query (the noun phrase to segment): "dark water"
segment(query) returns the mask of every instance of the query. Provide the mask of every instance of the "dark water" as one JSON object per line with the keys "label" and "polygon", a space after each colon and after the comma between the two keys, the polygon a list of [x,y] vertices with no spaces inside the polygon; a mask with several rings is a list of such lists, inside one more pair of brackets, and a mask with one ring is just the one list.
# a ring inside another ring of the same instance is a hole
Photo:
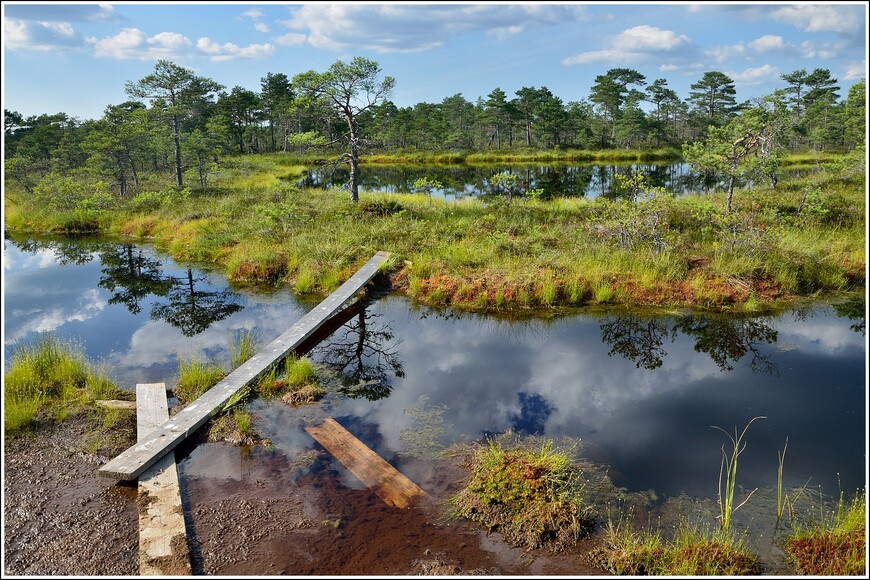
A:
{"label": "dark water", "polygon": [[[700,193],[723,187],[719,180],[701,175],[690,168],[687,163],[590,164],[577,165],[561,164],[512,164],[466,165],[398,166],[366,165],[361,166],[360,191],[372,193],[400,193],[415,192],[414,181],[424,177],[440,182],[443,186],[432,191],[432,196],[453,199],[478,196],[490,191],[489,180],[498,173],[506,172],[517,175],[524,188],[542,190],[541,197],[545,199],[556,197],[583,197],[588,198],[617,196],[620,192],[615,186],[615,175],[643,172],[651,186],[662,187],[673,194]],[[312,168],[299,183],[306,187],[347,187],[348,171],[344,166]]]}
{"label": "dark water", "polygon": [[[738,480],[743,487],[769,487],[776,484],[777,455],[788,438],[785,486],[805,485],[832,494],[852,491],[866,484],[866,346],[863,299],[790,311],[777,316],[748,318],[682,315],[650,317],[630,312],[580,313],[551,320],[514,322],[416,307],[402,297],[386,295],[349,314],[346,323],[310,353],[320,365],[332,393],[318,408],[292,408],[277,400],[251,402],[256,427],[291,461],[316,445],[301,427],[301,416],[327,412],[393,464],[424,480],[426,451],[507,431],[579,439],[585,456],[607,466],[615,483],[632,491],[654,490],[660,498],[681,494],[715,499],[722,446],[728,438],[713,426],[732,433],[760,415],[748,432]],[[232,290],[221,277],[179,265],[148,248],[91,242],[7,241],[4,247],[4,358],[7,365],[16,341],[31,340],[41,331],[80,340],[90,358],[105,362],[116,381],[126,389],[143,382],[175,382],[178,357],[199,353],[228,365],[228,342],[241,330],[256,329],[264,345],[279,335],[319,300],[300,302],[286,290],[268,293]],[[203,444],[182,461],[182,472],[192,477],[238,478],[238,466],[225,468],[209,453],[226,454]]]}

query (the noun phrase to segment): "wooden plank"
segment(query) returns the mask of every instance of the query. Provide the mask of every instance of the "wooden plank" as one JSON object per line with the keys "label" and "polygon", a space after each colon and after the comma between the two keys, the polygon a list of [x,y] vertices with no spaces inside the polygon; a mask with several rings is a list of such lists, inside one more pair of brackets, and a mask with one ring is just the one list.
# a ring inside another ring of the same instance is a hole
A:
{"label": "wooden plank", "polygon": [[388,505],[404,509],[409,507],[422,498],[427,497],[426,493],[414,483],[349,432],[336,421],[329,417],[319,426],[305,426],[306,431],[344,465],[352,473]]}
{"label": "wooden plank", "polygon": [[[139,526],[139,575],[165,576],[170,575],[191,575],[192,571],[183,513],[182,503],[174,452],[170,451],[140,475],[138,484]],[[169,418],[165,384],[136,384],[137,422],[137,437],[141,441]]]}
{"label": "wooden plank", "polygon": [[260,352],[232,372],[220,382],[187,406],[144,439],[126,450],[100,468],[98,473],[124,480],[132,480],[206,422],[236,393],[268,372],[311,335],[363,287],[378,271],[390,254],[386,252],[378,252],[344,284]]}
{"label": "wooden plank", "polygon": [[135,410],[136,408],[136,401],[116,400],[96,400],[96,404],[103,407],[116,409]]}

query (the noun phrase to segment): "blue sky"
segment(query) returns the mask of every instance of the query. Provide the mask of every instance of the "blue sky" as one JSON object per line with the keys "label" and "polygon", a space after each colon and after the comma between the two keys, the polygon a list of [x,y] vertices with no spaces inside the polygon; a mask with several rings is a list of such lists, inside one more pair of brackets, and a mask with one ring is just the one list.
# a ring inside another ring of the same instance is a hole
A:
{"label": "blue sky", "polygon": [[547,87],[566,102],[587,99],[595,77],[614,67],[635,68],[650,81],[664,77],[682,99],[705,71],[723,71],[736,81],[738,101],[749,100],[785,86],[779,75],[801,69],[827,68],[839,80],[843,97],[853,83],[867,75],[867,8],[865,3],[636,3],[264,3],[41,3],[3,2],[3,107],[27,115],[62,112],[84,119],[100,117],[105,106],[125,101],[124,84],[150,74],[157,59],[170,59],[226,86],[260,91],[260,79],[270,72],[292,75],[312,69],[322,72],[334,62],[362,55],[376,60],[397,81],[392,100],[399,106],[438,101],[459,93],[472,102],[499,87],[511,98],[520,87]]}

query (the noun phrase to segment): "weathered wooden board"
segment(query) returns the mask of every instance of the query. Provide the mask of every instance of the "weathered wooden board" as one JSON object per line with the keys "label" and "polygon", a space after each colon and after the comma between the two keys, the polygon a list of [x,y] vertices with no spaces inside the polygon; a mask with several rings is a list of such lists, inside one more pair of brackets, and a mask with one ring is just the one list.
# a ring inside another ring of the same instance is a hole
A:
{"label": "weathered wooden board", "polygon": [[[170,451],[140,475],[138,484],[139,506],[139,575],[188,575],[192,574],[189,548],[187,542],[182,503],[174,452]],[[142,440],[169,418],[165,384],[152,384],[140,384],[136,385],[137,405],[137,438]]]}
{"label": "weathered wooden board", "polygon": [[427,495],[424,491],[348,431],[332,418],[327,418],[320,426],[307,426],[305,430],[344,465],[352,473],[386,503],[393,507],[408,508]]}
{"label": "weathered wooden board", "polygon": [[144,438],[98,469],[101,474],[124,480],[132,480],[206,422],[236,393],[268,372],[311,335],[363,287],[377,273],[379,268],[388,258],[390,254],[386,252],[378,252],[344,284],[264,349],[232,372],[220,382]]}
{"label": "weathered wooden board", "polygon": [[116,400],[97,400],[95,404],[108,408],[134,410],[136,409],[136,401]]}

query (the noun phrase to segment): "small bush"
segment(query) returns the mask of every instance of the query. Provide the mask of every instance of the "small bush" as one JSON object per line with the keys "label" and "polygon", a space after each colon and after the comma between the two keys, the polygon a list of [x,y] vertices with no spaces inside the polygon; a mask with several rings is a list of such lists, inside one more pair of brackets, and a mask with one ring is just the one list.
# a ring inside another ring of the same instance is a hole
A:
{"label": "small bush", "polygon": [[537,450],[520,447],[506,448],[492,439],[473,450],[467,463],[470,470],[470,479],[461,491],[449,500],[456,517],[465,517],[501,534],[510,544],[531,549],[547,546],[554,552],[565,550],[592,528],[591,509],[585,502],[578,470],[573,467],[567,454],[554,450],[550,440]]}
{"label": "small bush", "polygon": [[361,202],[359,207],[360,211],[368,215],[387,216],[399,213],[405,209],[398,201],[391,199],[377,199],[375,200],[368,200]]}

